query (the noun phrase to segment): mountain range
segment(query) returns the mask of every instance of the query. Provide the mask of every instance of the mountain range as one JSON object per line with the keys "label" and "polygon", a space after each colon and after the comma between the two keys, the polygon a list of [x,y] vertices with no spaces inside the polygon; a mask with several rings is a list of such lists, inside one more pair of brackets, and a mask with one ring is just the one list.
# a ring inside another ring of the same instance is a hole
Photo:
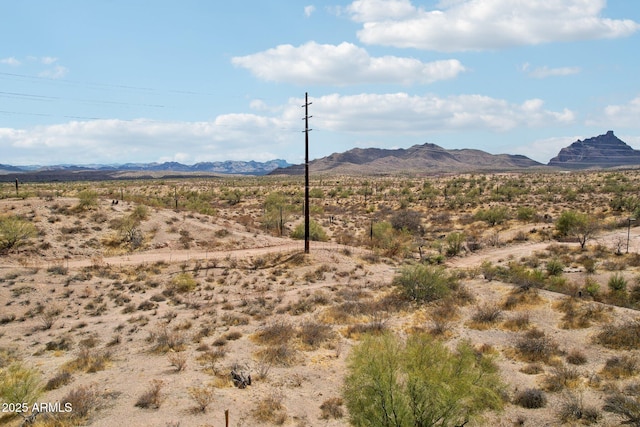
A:
{"label": "mountain range", "polygon": [[[309,166],[311,172],[324,174],[381,175],[404,173],[449,173],[493,171],[511,171],[534,168],[538,169],[555,168],[569,169],[606,168],[620,166],[640,165],[640,153],[615,136],[613,130],[596,137],[576,141],[564,148],[545,165],[522,155],[504,154],[492,154],[476,149],[446,149],[434,144],[427,143],[404,149],[356,148],[310,161]],[[188,165],[175,162],[155,163],[129,163],[121,165],[90,165],[24,166],[0,165],[0,181],[12,181],[19,177],[21,181],[48,181],[126,179],[151,177],[206,176],[230,174],[257,175],[273,174],[300,175],[304,173],[304,165],[292,165],[281,159],[265,162],[243,161],[205,162]]]}
{"label": "mountain range", "polygon": [[11,181],[18,177],[23,181],[42,181],[108,179],[138,178],[164,176],[187,175],[225,175],[229,174],[246,175],[264,175],[278,168],[285,168],[291,165],[283,159],[277,159],[266,162],[242,161],[199,162],[193,165],[187,165],[176,162],[152,163],[130,163],[119,165],[79,165],[29,166],[16,166],[0,164],[0,181]]}
{"label": "mountain range", "polygon": [[[496,155],[474,149],[446,149],[433,144],[416,145],[406,149],[382,149],[374,148],[362,149],[358,148],[310,161],[309,170],[314,173],[383,175],[402,173],[450,173],[493,171],[510,171],[536,168],[543,169],[547,168],[580,169],[599,167],[603,168],[619,166],[640,165],[640,151],[635,150],[614,135],[613,131],[609,131],[605,134],[584,140],[579,140],[564,148],[546,165],[540,163],[521,155],[501,154]],[[295,175],[304,173],[304,165],[296,165],[274,170],[271,174],[282,174]]]}

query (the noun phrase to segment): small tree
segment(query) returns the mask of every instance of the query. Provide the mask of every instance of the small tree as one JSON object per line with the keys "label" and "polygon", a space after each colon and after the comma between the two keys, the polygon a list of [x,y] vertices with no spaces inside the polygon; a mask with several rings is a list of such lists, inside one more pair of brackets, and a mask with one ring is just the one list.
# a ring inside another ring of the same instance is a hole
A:
{"label": "small tree", "polygon": [[421,233],[422,229],[421,220],[421,214],[415,211],[404,209],[397,212],[392,216],[391,221],[393,228],[399,231],[407,231],[413,234],[417,234]]}
{"label": "small tree", "polygon": [[572,237],[577,239],[580,244],[583,250],[587,241],[592,238],[599,228],[596,220],[586,214],[570,210],[562,212],[562,213],[556,222],[556,230],[562,237]]}
{"label": "small tree", "polygon": [[344,388],[344,399],[349,410],[351,424],[355,426],[394,426],[399,427],[446,426],[463,425],[486,409],[500,409],[503,404],[501,393],[503,386],[495,366],[490,359],[478,355],[467,342],[462,342],[454,353],[440,342],[425,334],[410,335],[405,343],[390,332],[377,336],[366,336],[362,343],[353,349],[348,359],[348,371]]}

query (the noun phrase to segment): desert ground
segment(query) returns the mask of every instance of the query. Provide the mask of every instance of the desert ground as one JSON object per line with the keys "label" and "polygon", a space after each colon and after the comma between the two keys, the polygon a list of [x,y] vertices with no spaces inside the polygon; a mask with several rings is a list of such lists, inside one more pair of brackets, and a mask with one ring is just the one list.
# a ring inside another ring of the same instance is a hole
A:
{"label": "desert ground", "polygon": [[[324,177],[312,179],[311,216],[319,230],[306,255],[295,231],[302,221],[303,194],[302,179],[287,177],[245,177],[97,182],[6,185],[0,188],[1,243],[0,266],[0,389],[3,406],[0,425],[25,426],[34,402],[60,404],[55,412],[35,415],[34,426],[224,426],[246,426],[348,426],[350,418],[344,393],[351,351],[369,334],[430,334],[453,351],[460,342],[469,342],[481,357],[491,358],[504,384],[502,409],[485,411],[466,425],[532,426],[640,424],[640,329],[637,310],[640,306],[640,203],[640,173],[637,169],[564,173],[462,174],[451,176],[357,177]],[[423,300],[408,297],[396,279],[402,272],[418,266],[441,271],[457,281],[455,290],[446,297]],[[10,403],[8,389],[30,404],[24,414]],[[562,228],[568,212],[583,216],[582,227]],[[17,228],[22,231],[13,242],[5,237]]]}

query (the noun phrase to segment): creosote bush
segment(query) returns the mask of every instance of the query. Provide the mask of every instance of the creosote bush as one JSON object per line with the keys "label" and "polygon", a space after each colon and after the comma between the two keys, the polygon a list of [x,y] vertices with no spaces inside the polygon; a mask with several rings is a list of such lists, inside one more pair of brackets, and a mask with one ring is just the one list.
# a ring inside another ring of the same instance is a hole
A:
{"label": "creosote bush", "polygon": [[545,393],[539,389],[533,389],[529,388],[521,391],[516,395],[514,399],[514,403],[524,408],[533,409],[542,408],[546,406],[547,400]]}
{"label": "creosote bush", "polygon": [[169,285],[169,289],[179,293],[185,293],[190,292],[196,289],[198,283],[195,279],[191,273],[185,272],[177,275],[172,279]]}
{"label": "creosote bush", "polygon": [[459,283],[457,278],[446,271],[444,267],[433,266],[421,264],[403,267],[399,275],[394,278],[393,283],[408,300],[420,303],[430,302],[444,298],[459,287]]}

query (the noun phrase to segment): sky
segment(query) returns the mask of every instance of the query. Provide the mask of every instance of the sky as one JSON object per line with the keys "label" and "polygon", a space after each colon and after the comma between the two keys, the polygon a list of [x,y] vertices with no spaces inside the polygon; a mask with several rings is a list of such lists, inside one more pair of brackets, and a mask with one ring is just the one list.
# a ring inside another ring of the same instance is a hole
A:
{"label": "sky", "polygon": [[176,161],[186,164],[208,161],[285,159],[291,163],[304,162],[305,92],[309,102],[309,155],[311,160],[357,147],[406,148],[431,142],[447,149],[475,148],[495,154],[522,154],[545,164],[571,142],[614,131],[620,139],[640,150],[640,2],[633,0],[328,0],[236,0],[232,1],[178,0],[0,0],[0,163],[16,165],[103,164]]}

